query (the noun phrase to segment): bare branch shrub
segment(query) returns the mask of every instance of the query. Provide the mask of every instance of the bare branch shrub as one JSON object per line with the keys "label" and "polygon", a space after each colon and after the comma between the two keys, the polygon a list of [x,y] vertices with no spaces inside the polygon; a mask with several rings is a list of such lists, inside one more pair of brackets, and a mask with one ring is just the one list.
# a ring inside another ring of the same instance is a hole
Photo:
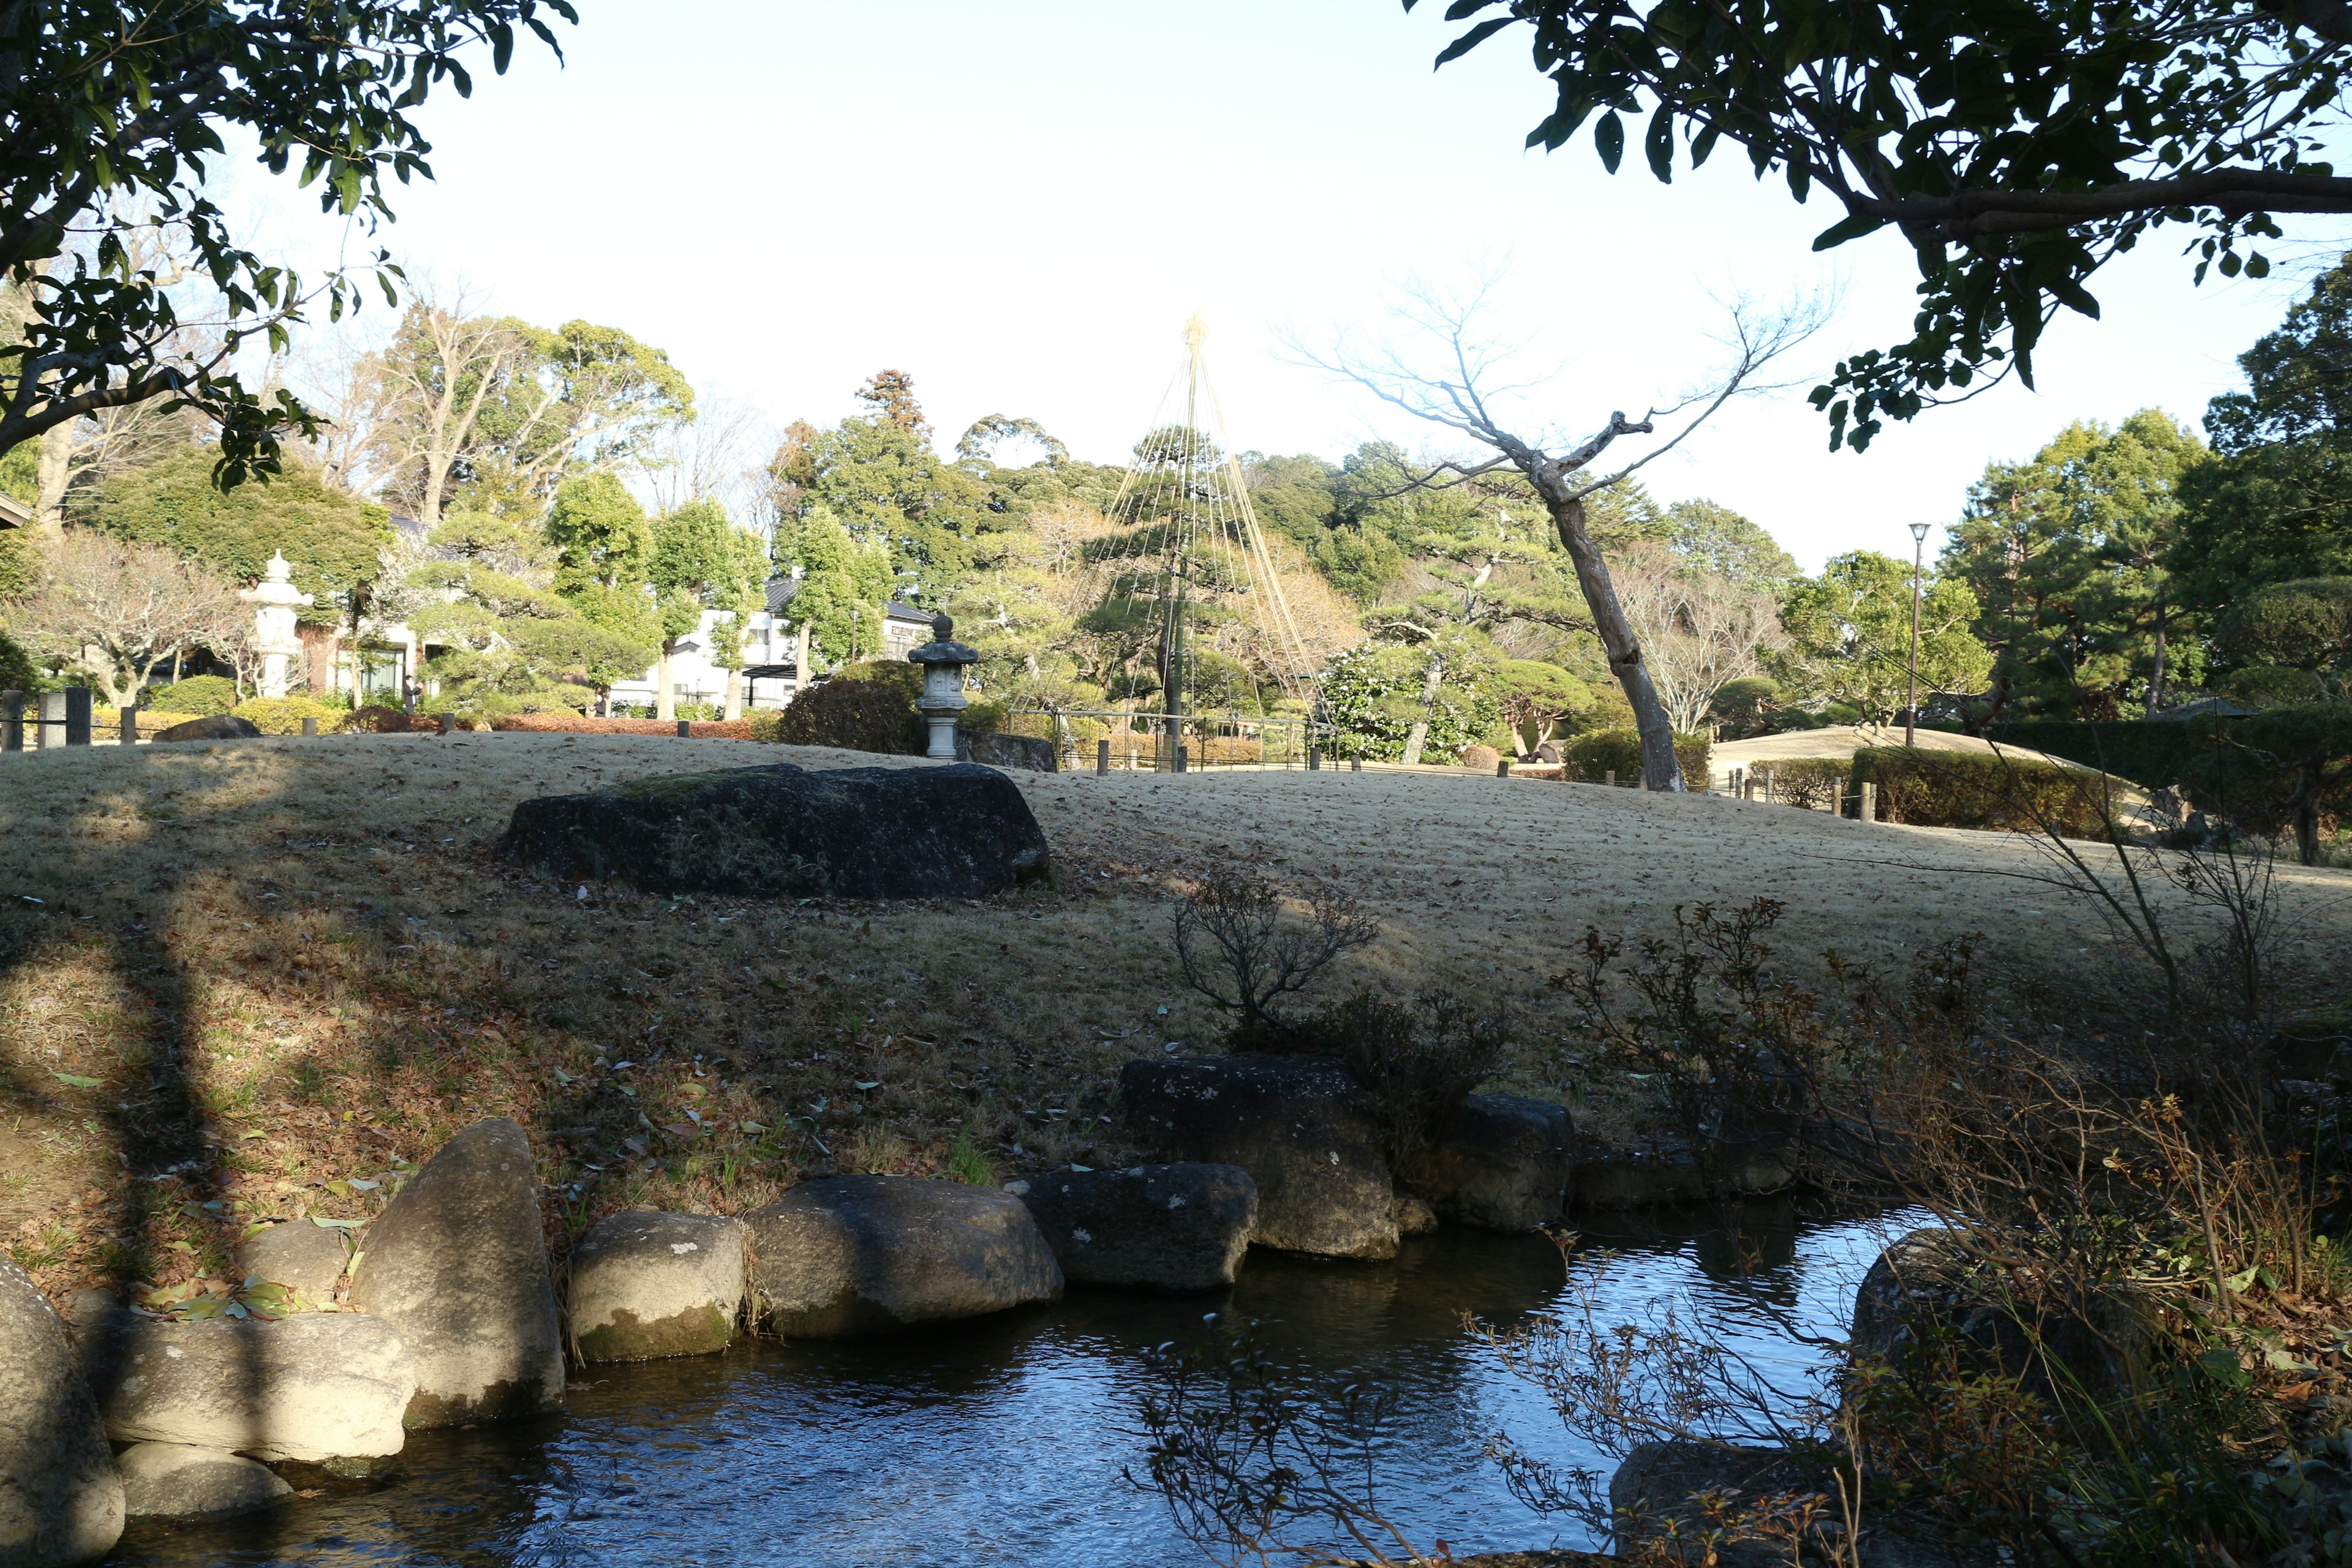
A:
{"label": "bare branch shrub", "polygon": [[8,627],[29,646],[89,675],[110,704],[120,707],[180,649],[194,644],[230,655],[241,647],[252,623],[229,584],[173,551],[79,528],[64,531],[42,547],[39,582],[29,595],[7,610]]}
{"label": "bare branch shrub", "polygon": [[1391,1171],[1402,1171],[1427,1143],[1445,1117],[1500,1068],[1513,1041],[1513,1030],[1503,1013],[1481,1010],[1458,994],[1440,989],[1423,992],[1408,1004],[1366,991],[1318,1014],[1297,1032],[1296,1048],[1330,1057],[1345,1064],[1361,1085]]}
{"label": "bare branch shrub", "polygon": [[1185,983],[1234,1016],[1232,1041],[1240,1049],[1280,1047],[1292,1031],[1276,1009],[1283,1000],[1305,991],[1334,960],[1371,942],[1378,925],[1353,897],[1337,889],[1318,889],[1305,900],[1304,920],[1292,913],[1279,890],[1267,879],[1245,873],[1219,871],[1203,878],[1174,912],[1173,937]]}

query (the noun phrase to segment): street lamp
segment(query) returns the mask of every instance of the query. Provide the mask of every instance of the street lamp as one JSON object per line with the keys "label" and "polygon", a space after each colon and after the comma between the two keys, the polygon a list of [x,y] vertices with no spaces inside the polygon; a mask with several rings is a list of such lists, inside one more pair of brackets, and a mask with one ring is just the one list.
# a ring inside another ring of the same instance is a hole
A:
{"label": "street lamp", "polygon": [[1930,525],[1925,522],[1916,522],[1909,525],[1915,540],[1915,568],[1913,580],[1911,643],[1908,668],[1908,689],[1906,716],[1906,748],[1912,748],[1916,743],[1917,671],[1916,668],[1920,632],[1921,583],[1924,555],[1924,541]]}

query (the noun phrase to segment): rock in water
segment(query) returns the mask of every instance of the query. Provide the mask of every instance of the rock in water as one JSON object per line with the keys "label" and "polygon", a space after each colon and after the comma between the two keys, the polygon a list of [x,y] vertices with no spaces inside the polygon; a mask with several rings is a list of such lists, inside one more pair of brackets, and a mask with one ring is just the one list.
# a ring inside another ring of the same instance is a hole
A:
{"label": "rock in water", "polygon": [[502,1117],[479,1122],[457,1135],[408,1181],[369,1228],[351,1294],[352,1305],[396,1325],[415,1361],[417,1385],[405,1419],[411,1430],[522,1417],[559,1407],[564,1392],[563,1353],[529,1142],[520,1126]]}
{"label": "rock in water", "polygon": [[130,1516],[199,1517],[230,1515],[265,1507],[291,1493],[293,1489],[265,1466],[224,1451],[163,1443],[141,1443],[126,1450],[117,1461],[124,1479],[127,1508]]}
{"label": "rock in water", "polygon": [[341,1228],[320,1226],[305,1219],[267,1227],[243,1241],[238,1247],[239,1265],[246,1274],[294,1289],[316,1305],[330,1302],[348,1261],[349,1252]]}
{"label": "rock in water", "polygon": [[0,1254],[0,1568],[44,1568],[94,1560],[110,1550],[121,1532],[125,1516],[124,1495],[94,1398],[85,1383],[65,1325],[25,1270]]}
{"label": "rock in water", "polygon": [[247,738],[258,738],[262,732],[252,722],[231,714],[223,714],[191,720],[167,728],[156,733],[152,740],[163,742]]}
{"label": "rock in water", "polygon": [[744,1243],[740,1222],[727,1216],[633,1211],[610,1215],[591,1229],[570,1254],[570,1331],[583,1359],[589,1362],[637,1361],[722,1350],[729,1344],[744,1292]]}
{"label": "rock in water", "polygon": [[1047,840],[1020,792],[1002,773],[961,763],[946,766],[811,771],[782,764],[651,778],[590,794],[537,798],[518,805],[498,850],[506,858],[538,866],[567,879],[618,879],[651,893],[697,892],[869,899],[987,896],[1050,875]]}
{"label": "rock in water", "polygon": [[1052,1252],[1022,1201],[1007,1194],[945,1181],[900,1176],[855,1175],[806,1182],[744,1219],[753,1256],[750,1276],[773,1332],[788,1337],[829,1338],[883,1333],[929,1321],[976,1316],[1060,1297],[1065,1281]]}
{"label": "rock in water", "polygon": [[1561,1216],[1574,1153],[1570,1118],[1564,1107],[1549,1101],[1498,1095],[1473,1095],[1440,1125],[1426,1147],[1411,1159],[1403,1181],[1427,1201],[1439,1217],[1481,1228],[1513,1233],[1530,1231]]}
{"label": "rock in water", "polygon": [[1055,1171],[1008,1182],[1004,1189],[1024,1202],[1070,1282],[1183,1291],[1230,1286],[1251,1237],[1257,1208],[1255,1184],[1247,1172],[1233,1164],[1146,1165],[1121,1171]]}
{"label": "rock in water", "polygon": [[245,1453],[264,1459],[313,1461],[394,1455],[404,1447],[403,1415],[416,1390],[416,1369],[395,1325],[355,1313],[301,1313],[278,1321],[221,1318],[179,1322],[140,1319],[124,1311],[84,1331],[82,1362],[104,1413],[107,1433],[117,1441],[163,1443]]}
{"label": "rock in water", "polygon": [[1137,1133],[1182,1160],[1239,1165],[1249,1173],[1257,1186],[1257,1215],[1252,1239],[1263,1245],[1316,1255],[1378,1259],[1394,1257],[1399,1247],[1393,1188],[1373,1124],[1355,1079],[1338,1063],[1308,1058],[1236,1056],[1129,1062],[1121,1072],[1121,1101]]}

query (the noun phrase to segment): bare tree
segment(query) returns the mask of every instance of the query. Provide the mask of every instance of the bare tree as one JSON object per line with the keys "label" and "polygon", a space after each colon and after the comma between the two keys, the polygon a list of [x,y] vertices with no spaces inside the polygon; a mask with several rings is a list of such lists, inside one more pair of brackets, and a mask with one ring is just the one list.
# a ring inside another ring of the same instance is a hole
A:
{"label": "bare tree", "polygon": [[348,321],[333,337],[311,340],[310,348],[291,365],[289,379],[297,384],[303,400],[320,416],[320,429],[310,442],[322,473],[335,485],[353,495],[370,495],[390,477],[384,465],[409,447],[407,443],[394,438],[392,426],[403,409],[403,379],[390,374],[382,351]]}
{"label": "bare tree", "polygon": [[1763,674],[1765,654],[1785,642],[1774,595],[1650,551],[1635,554],[1622,563],[1618,577],[1625,616],[1643,649],[1645,665],[1675,729],[1690,733],[1704,724],[1717,695],[1730,682]]}
{"label": "bare tree", "polygon": [[759,520],[759,491],[770,482],[761,454],[774,450],[776,437],[755,408],[721,400],[703,401],[694,420],[670,425],[636,455],[635,464],[649,485],[656,511],[669,511],[694,501],[717,499],[733,515]]}
{"label": "bare tree", "polygon": [[251,619],[230,584],[169,549],[116,539],[93,530],[74,529],[43,542],[39,585],[8,611],[9,628],[36,649],[86,671],[111,705],[121,706],[180,650],[194,644],[233,655],[246,641]]}
{"label": "bare tree", "polygon": [[382,469],[427,528],[438,522],[453,471],[474,445],[477,424],[506,379],[530,353],[529,344],[507,320],[470,315],[462,292],[444,301],[433,294],[420,293],[386,349],[377,358],[382,385],[366,395],[382,400],[377,447]]}
{"label": "bare tree", "polygon": [[[1538,428],[1532,438],[1506,426],[1497,401],[1528,391],[1529,384],[1506,384],[1501,377],[1515,350],[1484,335],[1480,322],[1494,292],[1491,281],[1453,299],[1419,286],[1410,290],[1397,315],[1421,341],[1411,351],[1392,345],[1360,353],[1343,342],[1328,354],[1307,353],[1311,363],[1355,381],[1386,403],[1465,436],[1498,454],[1486,461],[1438,463],[1416,482],[1428,487],[1463,483],[1506,466],[1518,471],[1539,495],[1571,560],[1611,668],[1633,708],[1641,739],[1644,788],[1678,792],[1685,787],[1673,748],[1673,725],[1601,552],[1587,527],[1585,501],[1676,447],[1734,396],[1769,389],[1758,377],[1766,367],[1809,338],[1827,314],[1818,301],[1766,312],[1742,300],[1729,310],[1728,364],[1707,383],[1633,419],[1613,411],[1601,429],[1553,454],[1564,438]],[[1647,454],[1612,471],[1595,474],[1591,467],[1620,437],[1657,435],[1662,420],[1679,426]]]}

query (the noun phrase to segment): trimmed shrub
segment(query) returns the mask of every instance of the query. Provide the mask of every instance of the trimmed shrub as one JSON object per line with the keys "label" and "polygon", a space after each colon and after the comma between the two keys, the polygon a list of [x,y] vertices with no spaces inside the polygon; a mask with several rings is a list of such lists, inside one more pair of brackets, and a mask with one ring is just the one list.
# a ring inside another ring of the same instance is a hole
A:
{"label": "trimmed shrub", "polygon": [[1852,761],[1843,758],[1800,758],[1774,760],[1748,766],[1751,776],[1759,778],[1769,773],[1772,779],[1775,802],[1814,810],[1837,810],[1853,768]]}
{"label": "trimmed shrub", "polygon": [[404,710],[378,704],[370,704],[342,716],[341,728],[346,731],[389,733],[423,732],[438,730],[437,721],[426,714],[409,715]]}
{"label": "trimmed shrub", "polygon": [[236,706],[236,715],[252,723],[265,735],[284,735],[299,734],[304,718],[315,720],[320,731],[332,732],[348,716],[349,710],[300,695],[276,699],[250,699]]}
{"label": "trimmed shrub", "polygon": [[775,739],[782,743],[907,755],[922,755],[927,747],[927,730],[907,697],[896,687],[880,682],[835,678],[799,693],[782,714]]}
{"label": "trimmed shrub", "polygon": [[[152,736],[164,730],[205,715],[201,715],[142,709],[137,713],[138,731],[143,736]],[[119,709],[100,705],[93,708],[93,728],[100,734],[119,735],[121,716]]]}
{"label": "trimmed shrub", "polygon": [[845,666],[834,672],[833,680],[856,680],[883,685],[899,691],[910,706],[920,695],[923,683],[922,669],[912,662],[901,660],[866,660]]}
{"label": "trimmed shrub", "polygon": [[1922,826],[2037,832],[2053,826],[2063,837],[2094,839],[2110,837],[2109,812],[2120,820],[2126,811],[2122,802],[2104,799],[2121,780],[2048,763],[1970,752],[1869,748],[1856,752],[1853,761],[1853,795],[1865,781],[1877,785],[1877,810],[1880,820]]}
{"label": "trimmed shrub", "polygon": [[[676,737],[677,721],[624,717],[600,718],[564,711],[520,713],[495,720],[489,727],[498,731],[658,735]],[[688,738],[758,739],[752,719],[731,721],[688,721]]]}
{"label": "trimmed shrub", "polygon": [[[1567,745],[1563,760],[1569,779],[1590,783],[1602,783],[1612,770],[1621,784],[1639,784],[1642,768],[1638,732],[1633,729],[1616,729],[1580,735]],[[1705,788],[1709,776],[1711,744],[1706,735],[1676,734],[1674,747],[1687,784],[1695,790]]]}
{"label": "trimmed shrub", "polygon": [[959,728],[975,731],[996,732],[1005,729],[1009,708],[1003,701],[989,699],[971,700],[958,721]]}
{"label": "trimmed shrub", "polygon": [[207,675],[186,678],[177,682],[149,689],[142,700],[161,710],[200,716],[210,716],[226,713],[237,704],[236,683],[226,678]]}

